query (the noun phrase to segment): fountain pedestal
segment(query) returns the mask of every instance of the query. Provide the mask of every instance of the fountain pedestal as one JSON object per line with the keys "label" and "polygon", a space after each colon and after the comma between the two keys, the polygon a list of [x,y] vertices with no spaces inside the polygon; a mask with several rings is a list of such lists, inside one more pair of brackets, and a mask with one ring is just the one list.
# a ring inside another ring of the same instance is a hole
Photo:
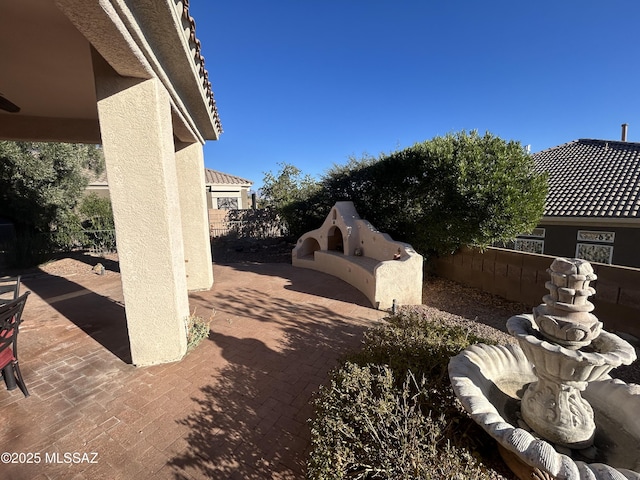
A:
{"label": "fountain pedestal", "polygon": [[526,356],[534,365],[538,381],[531,384],[523,395],[521,413],[524,420],[536,433],[554,443],[570,448],[582,449],[592,445],[596,428],[593,411],[589,403],[582,398],[581,393],[594,378],[586,379],[584,370],[590,368],[585,356],[576,356],[575,351],[588,345],[601,334],[602,324],[591,312],[595,307],[586,299],[596,291],[588,284],[597,278],[590,264],[584,260],[557,258],[547,271],[552,279],[545,284],[551,293],[543,297],[544,303],[535,308],[533,317],[535,324],[529,324],[531,333],[537,328],[540,337],[566,348],[554,349],[545,348],[545,343],[531,342],[524,336],[516,334],[508,327],[511,334],[516,336]]}
{"label": "fountain pedestal", "polygon": [[578,388],[564,383],[559,383],[557,379],[545,379],[539,376],[539,380],[530,386],[523,395],[521,412],[523,420],[537,433],[553,443],[575,449],[587,448],[593,444],[595,430],[594,413],[589,403],[582,398],[580,391],[586,389],[586,383]]}

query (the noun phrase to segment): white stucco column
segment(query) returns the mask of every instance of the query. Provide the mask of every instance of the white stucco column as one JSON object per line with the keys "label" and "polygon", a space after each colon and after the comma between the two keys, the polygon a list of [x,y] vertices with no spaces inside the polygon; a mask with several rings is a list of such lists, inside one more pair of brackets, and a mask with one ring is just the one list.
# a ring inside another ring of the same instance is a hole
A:
{"label": "white stucco column", "polygon": [[177,143],[176,148],[176,162],[182,219],[182,227],[184,246],[184,254],[187,279],[187,286],[190,291],[209,289],[213,283],[212,261],[208,212],[205,185],[204,160],[202,145],[198,143]]}
{"label": "white stucco column", "polygon": [[189,314],[177,173],[169,95],[158,79],[144,80],[120,77],[94,51],[94,69],[100,126],[114,216],[127,321],[133,364],[148,365],[179,360],[186,351],[186,337],[185,320]]}

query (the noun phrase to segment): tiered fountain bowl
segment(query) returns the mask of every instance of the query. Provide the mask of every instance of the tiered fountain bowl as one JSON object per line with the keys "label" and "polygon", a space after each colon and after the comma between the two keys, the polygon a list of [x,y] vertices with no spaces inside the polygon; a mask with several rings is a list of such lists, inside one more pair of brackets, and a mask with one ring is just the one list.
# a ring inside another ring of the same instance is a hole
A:
{"label": "tiered fountain bowl", "polygon": [[476,344],[450,360],[449,373],[455,394],[475,421],[497,440],[504,458],[520,478],[593,479],[640,479],[640,386],[610,379],[609,371],[623,364],[627,365],[636,360],[635,348],[619,337],[602,330],[602,325],[592,313],[594,307],[587,298],[595,292],[589,283],[597,278],[590,264],[582,260],[557,258],[548,271],[552,279],[546,285],[550,293],[543,298],[544,303],[534,309],[533,315],[518,315],[507,320],[507,329],[517,340],[519,345],[493,346]]}

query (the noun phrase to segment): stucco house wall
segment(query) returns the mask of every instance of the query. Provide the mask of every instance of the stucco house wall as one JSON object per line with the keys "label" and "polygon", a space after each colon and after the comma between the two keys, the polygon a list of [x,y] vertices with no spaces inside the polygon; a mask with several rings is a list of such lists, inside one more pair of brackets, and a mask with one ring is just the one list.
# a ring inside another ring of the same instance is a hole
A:
{"label": "stucco house wall", "polygon": [[[136,365],[149,365],[180,360],[186,352],[186,320],[190,314],[188,291],[211,288],[213,278],[204,173],[203,144],[219,138],[222,128],[208,73],[186,0],[28,0],[0,3],[0,43],[11,46],[3,51],[3,68],[0,110],[0,139],[102,144],[116,229],[122,285],[132,362]],[[2,109],[9,103],[15,107]]]}
{"label": "stucco house wall", "polygon": [[[207,202],[207,209],[212,210],[245,209],[252,207],[250,189],[254,182],[233,175],[209,169],[205,169],[205,187]],[[86,193],[94,193],[101,197],[110,198],[108,181],[106,170],[98,176],[90,179],[89,183],[86,189]],[[235,200],[234,206],[228,206],[230,198]]]}
{"label": "stucco house wall", "polygon": [[[591,251],[592,258],[598,258],[603,263],[640,268],[640,262],[639,248],[640,242],[640,227],[626,227],[605,225],[601,227],[596,227],[589,225],[550,225],[542,223],[538,226],[545,229],[544,247],[541,253],[554,256],[573,257],[579,256],[583,251]],[[613,241],[603,240],[613,237]]]}

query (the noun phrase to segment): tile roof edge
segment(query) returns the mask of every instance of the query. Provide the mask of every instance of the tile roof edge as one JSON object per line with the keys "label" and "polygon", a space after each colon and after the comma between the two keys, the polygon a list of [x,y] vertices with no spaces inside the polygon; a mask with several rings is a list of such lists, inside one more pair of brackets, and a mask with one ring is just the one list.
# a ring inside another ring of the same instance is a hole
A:
{"label": "tile roof edge", "polygon": [[640,142],[636,142],[617,140],[596,139],[586,138],[580,138],[559,145],[547,148],[531,154],[536,155],[548,152],[569,146],[573,144],[584,143],[588,142],[593,143],[624,145],[629,146],[633,148],[640,148]]}
{"label": "tile roof edge", "polygon": [[216,173],[220,175],[222,175],[234,178],[241,181],[241,183],[246,184],[253,185],[254,182],[250,180],[234,175],[223,172],[222,172],[218,170],[207,168],[205,166],[205,171],[208,171]]}
{"label": "tile roof edge", "polygon": [[612,144],[618,144],[634,146],[640,146],[640,142],[625,141],[619,140],[594,139],[582,138],[576,141],[579,142],[594,142]]}
{"label": "tile roof edge", "polygon": [[554,150],[565,147],[569,145],[577,143],[581,140],[584,140],[582,139],[576,139],[578,140],[573,140],[556,146],[550,147],[547,148],[534,153],[532,153],[532,155],[536,155]]}
{"label": "tile roof edge", "polygon": [[189,27],[186,33],[188,46],[195,51],[193,59],[200,76],[201,86],[204,90],[205,96],[208,101],[208,107],[212,116],[213,122],[219,136],[223,132],[222,123],[212,88],[212,84],[209,80],[209,74],[205,66],[205,60],[201,50],[201,43],[196,36],[196,28],[195,19],[190,15],[189,0],[173,0],[177,7],[182,3],[182,8],[180,14],[182,19]]}

